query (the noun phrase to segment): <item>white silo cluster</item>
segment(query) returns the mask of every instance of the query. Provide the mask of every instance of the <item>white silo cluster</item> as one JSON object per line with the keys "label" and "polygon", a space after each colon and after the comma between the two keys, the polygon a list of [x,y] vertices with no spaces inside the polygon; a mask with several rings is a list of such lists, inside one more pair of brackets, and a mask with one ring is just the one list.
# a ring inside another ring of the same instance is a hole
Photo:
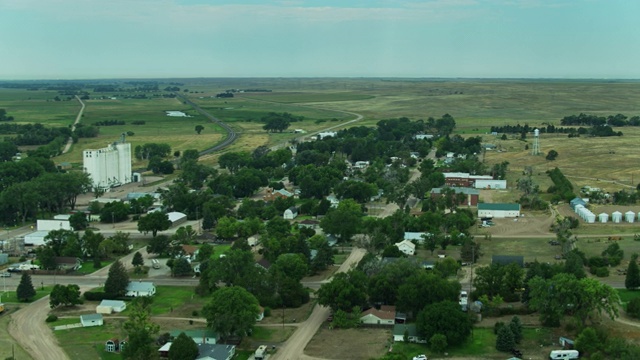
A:
{"label": "white silo cluster", "polygon": [[629,211],[625,213],[625,221],[627,221],[629,223],[633,223],[635,219],[636,213],[632,211]]}
{"label": "white silo cluster", "polygon": [[588,223],[594,223],[596,218],[595,214],[594,214],[588,209],[584,206],[580,204],[576,205],[574,209],[575,213],[585,221]]}
{"label": "white silo cluster", "polygon": [[619,211],[614,211],[610,216],[606,213],[600,213],[598,216],[598,220],[600,223],[604,223],[608,222],[610,217],[613,223],[620,223],[622,222],[633,223],[636,221],[640,221],[640,212],[636,213],[633,211],[628,211],[623,214]]}

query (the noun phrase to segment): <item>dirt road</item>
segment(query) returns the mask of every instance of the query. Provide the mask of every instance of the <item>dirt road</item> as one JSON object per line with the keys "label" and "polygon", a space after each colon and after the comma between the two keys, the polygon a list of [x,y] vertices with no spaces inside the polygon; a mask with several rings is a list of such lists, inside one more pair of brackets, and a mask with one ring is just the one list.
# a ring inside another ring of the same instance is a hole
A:
{"label": "dirt road", "polygon": [[[308,356],[303,353],[306,346],[320,327],[322,323],[326,320],[330,313],[330,309],[327,307],[316,305],[311,315],[305,322],[301,323],[296,331],[292,335],[280,348],[273,356],[271,360],[310,360],[319,359]],[[345,272],[360,261],[365,254],[365,249],[354,248],[348,258],[340,267],[337,272]]]}
{"label": "dirt road", "polygon": [[34,302],[12,314],[12,318],[8,328],[11,335],[21,347],[31,355],[33,359],[64,360],[68,360],[69,357],[59,345],[52,333],[52,330],[46,325],[45,320],[49,312],[49,297],[47,296]]}
{"label": "dirt road", "polygon": [[[85,109],[85,105],[83,101],[76,95],[76,99],[80,102],[81,106],[81,108],[78,113],[76,118],[72,126],[72,131],[74,131],[82,116]],[[63,154],[67,153],[70,149],[70,148],[73,143],[73,140],[70,136],[62,152]]]}

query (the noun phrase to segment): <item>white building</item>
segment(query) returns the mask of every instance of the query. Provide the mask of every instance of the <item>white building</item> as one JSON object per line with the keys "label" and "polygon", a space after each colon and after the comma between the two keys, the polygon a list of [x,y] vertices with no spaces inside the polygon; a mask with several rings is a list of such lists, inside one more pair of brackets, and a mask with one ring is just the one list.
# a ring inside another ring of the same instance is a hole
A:
{"label": "white building", "polygon": [[73,230],[68,220],[37,220],[36,227],[38,231],[64,230]]}
{"label": "white building", "polygon": [[414,255],[416,247],[414,243],[410,241],[404,240],[398,243],[395,243],[395,246],[402,252],[407,255]]}
{"label": "white building", "polygon": [[520,204],[500,203],[478,203],[478,218],[499,218],[516,217],[516,218],[520,216]]}
{"label": "white building", "polygon": [[507,188],[507,184],[506,180],[484,179],[476,179],[475,182],[475,188],[478,189],[505,189]]}
{"label": "white building", "polygon": [[114,312],[118,313],[124,311],[126,308],[126,304],[124,301],[116,300],[102,300],[100,304],[96,308],[96,313],[103,314],[111,314]]}
{"label": "white building", "polygon": [[94,188],[107,189],[132,182],[131,153],[131,144],[123,141],[113,143],[102,149],[91,149],[83,151],[83,167],[85,172],[89,174],[92,180]]}
{"label": "white building", "polygon": [[127,285],[125,296],[130,297],[138,297],[153,296],[156,291],[155,285],[151,282],[132,281]]}

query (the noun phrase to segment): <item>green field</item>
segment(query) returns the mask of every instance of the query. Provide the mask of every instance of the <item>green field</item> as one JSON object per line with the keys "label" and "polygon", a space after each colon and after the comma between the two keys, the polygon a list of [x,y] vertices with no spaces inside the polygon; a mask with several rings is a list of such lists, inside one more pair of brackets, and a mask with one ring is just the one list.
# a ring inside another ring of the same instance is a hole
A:
{"label": "green field", "polygon": [[53,331],[55,336],[62,347],[72,359],[84,360],[85,359],[95,359],[98,357],[102,359],[115,359],[109,354],[104,351],[104,344],[108,339],[115,338],[122,339],[126,335],[122,329],[122,323],[125,321],[121,319],[104,319],[104,326],[95,327],[77,328]]}
{"label": "green field", "polygon": [[174,312],[176,313],[171,316],[191,316],[191,314],[178,314],[179,311],[191,305],[198,305],[201,307],[206,300],[195,294],[194,288],[186,287],[156,286],[156,294],[153,299],[153,302],[151,306],[151,314],[154,315],[166,314]]}
{"label": "green field", "polygon": [[[49,295],[52,289],[52,286],[47,286],[41,287],[40,284],[33,283],[34,288],[36,291],[36,296],[29,301],[32,302],[42,298]],[[18,301],[15,291],[8,291],[2,295],[2,301],[5,303],[18,303],[25,304],[27,303],[22,303]]]}

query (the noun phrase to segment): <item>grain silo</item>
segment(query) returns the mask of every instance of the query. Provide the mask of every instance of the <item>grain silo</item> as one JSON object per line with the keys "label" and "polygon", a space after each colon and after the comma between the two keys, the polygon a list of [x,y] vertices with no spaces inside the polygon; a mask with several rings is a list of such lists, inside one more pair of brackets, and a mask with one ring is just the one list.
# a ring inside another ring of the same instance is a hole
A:
{"label": "grain silo", "polygon": [[625,213],[625,220],[629,223],[633,223],[635,219],[636,213],[632,211],[629,211]]}
{"label": "grain silo", "polygon": [[609,215],[606,213],[602,213],[598,215],[599,222],[604,223],[606,223],[608,221]]}
{"label": "grain silo", "polygon": [[622,220],[622,213],[618,211],[616,211],[612,213],[612,221],[615,223],[620,223]]}

